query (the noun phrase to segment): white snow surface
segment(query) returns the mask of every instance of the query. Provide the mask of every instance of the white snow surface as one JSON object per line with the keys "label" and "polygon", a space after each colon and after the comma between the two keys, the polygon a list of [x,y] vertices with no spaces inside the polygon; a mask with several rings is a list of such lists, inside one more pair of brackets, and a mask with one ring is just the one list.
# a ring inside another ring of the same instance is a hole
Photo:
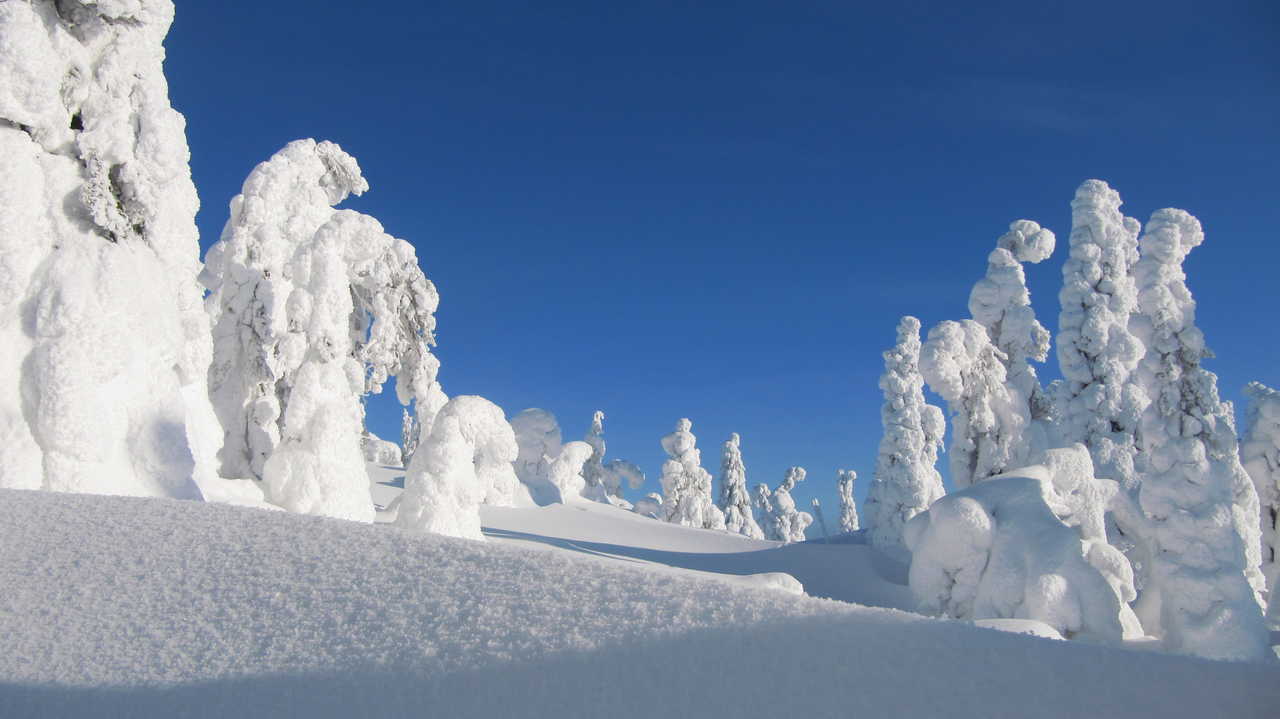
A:
{"label": "white snow surface", "polygon": [[[0,717],[222,717],[226,716],[395,717],[424,713],[454,717],[846,716],[1053,717],[1268,717],[1280,701],[1280,673],[1270,664],[1223,662],[1041,639],[778,591],[787,580],[765,575],[734,583],[602,557],[580,539],[553,548],[550,537],[482,543],[318,517],[191,502],[1,490],[0,500],[0,637]],[[532,508],[484,508],[491,537],[553,524],[576,536],[605,532],[621,545],[642,536],[651,544],[686,545],[714,537],[706,562],[787,563],[788,553],[806,548],[827,550],[827,571],[840,553],[865,557],[863,545],[794,545],[780,549],[738,536],[659,523],[602,504]]]}

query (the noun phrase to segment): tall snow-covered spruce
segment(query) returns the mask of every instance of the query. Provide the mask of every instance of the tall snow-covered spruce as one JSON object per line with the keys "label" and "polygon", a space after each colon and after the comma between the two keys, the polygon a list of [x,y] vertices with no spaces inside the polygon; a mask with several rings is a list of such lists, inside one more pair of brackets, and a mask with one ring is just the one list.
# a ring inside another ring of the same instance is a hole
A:
{"label": "tall snow-covered spruce", "polygon": [[1132,376],[1143,353],[1143,345],[1129,330],[1130,317],[1137,310],[1137,286],[1132,272],[1138,260],[1137,240],[1141,224],[1120,214],[1121,195],[1100,180],[1087,180],[1077,190],[1073,199],[1069,256],[1063,267],[1063,286],[1059,294],[1061,309],[1056,351],[1063,380],[1056,400],[1062,437],[1067,442],[1082,442],[1089,448],[1098,476],[1118,480],[1125,489],[1132,490],[1137,482],[1134,466],[1138,420],[1146,401]]}
{"label": "tall snow-covered spruce", "polygon": [[851,533],[859,530],[860,524],[854,497],[854,485],[857,476],[855,471],[839,469],[837,473],[837,491],[839,499],[840,509],[839,525],[841,533]]}
{"label": "tall snow-covered spruce", "polygon": [[903,526],[913,517],[926,509],[944,493],[942,478],[936,467],[945,432],[945,422],[941,409],[926,403],[923,392],[924,380],[918,369],[921,349],[919,319],[908,316],[899,321],[896,345],[883,354],[885,370],[880,379],[880,386],[885,396],[880,415],[884,432],[881,440],[872,484],[869,488],[862,515],[872,544],[881,548],[901,547]]}
{"label": "tall snow-covered spruce", "polygon": [[200,306],[198,246],[194,217],[199,203],[190,176],[183,118],[169,104],[162,43],[174,16],[169,0],[121,2],[37,2],[0,2],[0,279],[0,487],[95,493],[200,498],[197,482],[215,481],[213,457],[220,435],[207,396],[205,375],[210,359],[209,323]]}
{"label": "tall snow-covered spruce", "polygon": [[209,250],[202,279],[211,292],[205,303],[213,319],[214,357],[209,372],[209,390],[225,432],[220,458],[222,476],[261,478],[267,499],[289,510],[371,522],[373,509],[358,445],[363,419],[358,398],[362,393],[379,391],[389,375],[397,376],[397,394],[404,405],[414,400],[422,437],[432,436],[431,419],[445,399],[436,380],[438,362],[430,353],[438,295],[421,271],[411,244],[387,235],[375,219],[353,211],[332,209],[338,203],[369,188],[355,160],[333,143],[295,140],[248,175],[219,242]]}
{"label": "tall snow-covered spruce", "polygon": [[1280,572],[1280,483],[1280,392],[1256,381],[1246,386],[1245,393],[1249,400],[1245,432],[1241,445],[1241,457],[1243,465],[1254,484],[1260,502],[1261,566],[1269,596],[1268,616],[1274,624],[1280,622],[1280,601],[1276,601],[1276,585]]}
{"label": "tall snow-covered spruce", "polygon": [[721,493],[720,508],[724,514],[726,530],[752,538],[761,539],[765,536],[753,516],[751,497],[747,491],[745,468],[740,449],[740,436],[736,433],[732,433],[722,448],[720,477]]}
{"label": "tall snow-covered spruce", "polygon": [[1139,312],[1130,324],[1146,351],[1136,371],[1150,401],[1140,419],[1139,502],[1146,524],[1140,532],[1145,535],[1151,563],[1137,609],[1147,632],[1161,637],[1169,648],[1212,658],[1259,659],[1268,653],[1268,638],[1259,604],[1263,583],[1259,565],[1259,502],[1254,487],[1241,464],[1231,404],[1219,399],[1215,375],[1199,365],[1202,359],[1211,355],[1195,322],[1195,303],[1186,285],[1182,265],[1189,252],[1204,241],[1200,221],[1182,210],[1166,209],[1153,212],[1140,242],[1141,255],[1135,270]]}
{"label": "tall snow-covered spruce", "polygon": [[687,526],[714,529],[725,529],[725,518],[723,512],[713,503],[711,491],[712,477],[701,465],[700,451],[696,448],[696,437],[691,433],[692,422],[685,417],[677,421],[674,431],[664,436],[661,443],[669,458],[663,464],[660,480],[663,491],[663,516],[667,521]]}

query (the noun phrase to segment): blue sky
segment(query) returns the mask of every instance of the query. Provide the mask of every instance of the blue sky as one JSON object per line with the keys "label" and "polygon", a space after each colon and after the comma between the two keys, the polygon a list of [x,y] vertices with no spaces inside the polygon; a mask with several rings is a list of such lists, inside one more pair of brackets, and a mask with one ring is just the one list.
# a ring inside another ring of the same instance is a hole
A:
{"label": "blue sky", "polygon": [[[967,316],[967,296],[997,238],[1015,218],[1035,219],[1060,235],[1055,257],[1027,272],[1040,321],[1055,330],[1072,191],[1084,178],[1103,178],[1123,194],[1126,213],[1143,221],[1160,207],[1182,207],[1201,218],[1208,238],[1186,265],[1224,396],[1234,399],[1249,379],[1280,385],[1280,284],[1280,7],[1273,2],[1023,3],[700,3],[334,2],[179,2],[165,62],[173,104],[186,115],[203,250],[216,240],[244,176],[288,141],[303,137],[334,140],[359,159],[372,190],[345,205],[367,213],[416,246],[425,271],[441,290],[438,354],[447,393],[485,395],[512,413],[533,405],[556,413],[568,439],[583,434],[595,409],[605,410],[609,455],[638,462],[655,485],[663,454],[657,441],[683,416],[692,418],[708,470],[718,471],[720,444],[732,430],[741,433],[749,483],[777,484],[789,464],[810,470],[797,500],[818,496],[834,516],[834,475],[839,466],[859,471],[859,498],[870,480],[880,434],[878,377],[899,316],[914,314],[926,325]],[[399,413],[392,401],[373,401],[370,424],[383,436],[398,437]],[[1052,358],[1040,375],[1058,375]]]}

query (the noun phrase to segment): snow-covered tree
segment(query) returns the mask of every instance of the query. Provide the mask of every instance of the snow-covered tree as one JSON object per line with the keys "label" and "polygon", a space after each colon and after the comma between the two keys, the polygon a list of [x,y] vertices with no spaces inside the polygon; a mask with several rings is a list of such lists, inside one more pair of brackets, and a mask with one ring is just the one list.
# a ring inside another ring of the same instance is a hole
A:
{"label": "snow-covered tree", "polygon": [[195,189],[191,181],[183,119],[169,104],[162,43],[174,16],[169,0],[121,2],[56,2],[41,0],[0,3],[0,288],[0,487],[187,498],[202,497],[197,483],[216,481],[214,458],[220,435],[208,398],[205,379],[211,353],[208,319],[201,308]]}
{"label": "snow-covered tree", "polygon": [[412,459],[405,478],[405,488],[400,500],[395,525],[409,530],[482,540],[479,506],[486,490],[477,479],[474,460],[475,447],[466,439],[457,415],[449,414],[434,422],[431,437],[426,437]]}
{"label": "snow-covered tree", "polygon": [[909,522],[903,536],[912,553],[909,584],[922,612],[964,619],[1007,618],[1029,619],[1047,623],[1066,638],[1076,637],[1117,642],[1142,636],[1142,628],[1127,603],[1134,597],[1132,570],[1124,556],[1106,542],[1103,515],[1109,497],[1119,490],[1115,482],[1094,479],[1087,450],[1081,446],[1047,452],[1046,463],[997,477],[944,497]]}
{"label": "snow-covered tree", "polygon": [[1201,367],[1201,360],[1211,355],[1195,322],[1195,303],[1185,283],[1182,261],[1205,238],[1198,220],[1182,210],[1166,209],[1154,212],[1140,242],[1141,256],[1136,266],[1139,311],[1130,325],[1146,352],[1138,368],[1139,379],[1150,401],[1141,418],[1138,499],[1146,524],[1140,531],[1151,561],[1137,609],[1145,628],[1172,649],[1214,658],[1259,659],[1267,653],[1269,643],[1259,604],[1264,581],[1259,570],[1259,504],[1255,489],[1241,464],[1231,404],[1219,399],[1215,375]]}
{"label": "snow-covered tree", "polygon": [[1280,573],[1280,479],[1280,392],[1254,381],[1246,387],[1245,393],[1249,399],[1246,428],[1241,444],[1241,457],[1243,465],[1253,482],[1260,504],[1261,554],[1261,569],[1264,576],[1269,599],[1268,616],[1275,622],[1280,622],[1280,601],[1276,601],[1276,581]]}
{"label": "snow-covered tree", "polygon": [[966,320],[959,322],[945,321],[931,329],[920,353],[919,369],[929,387],[945,399],[952,414],[952,440],[950,448],[951,479],[957,488],[962,488],[1028,462],[1028,446],[1024,441],[1029,419],[1006,383],[1005,356],[991,341],[986,329],[976,321]]}
{"label": "snow-covered tree", "polygon": [[600,496],[598,501],[602,501],[606,495],[605,484],[605,471],[603,461],[606,450],[603,426],[604,412],[598,410],[593,413],[591,425],[583,440],[592,447],[592,453],[583,468],[583,474],[587,493],[595,492]]}
{"label": "snow-covered tree", "polygon": [[771,491],[765,483],[757,483],[752,492],[752,502],[754,518],[764,534],[764,538],[777,541],[779,539],[773,533],[774,526],[772,520],[774,509]]}
{"label": "snow-covered tree", "polygon": [[588,443],[581,441],[571,441],[561,447],[556,457],[551,460],[548,469],[549,482],[556,488],[558,495],[554,501],[563,502],[582,497],[586,486],[583,470],[594,450]]}
{"label": "snow-covered tree", "polygon": [[[354,159],[333,143],[299,139],[253,170],[235,199],[220,241],[209,250],[202,279],[211,292],[206,302],[214,323],[214,359],[209,371],[210,393],[225,433],[220,458],[223,477],[261,477],[268,500],[296,511],[372,520],[367,481],[348,464],[363,425],[359,395],[379,391],[389,375],[397,376],[397,393],[403,404],[414,400],[422,437],[432,436],[430,419],[446,399],[436,380],[438,362],[430,353],[438,295],[418,266],[413,246],[386,234],[374,218],[332,206],[368,188]],[[289,461],[270,465],[289,476],[270,476],[269,459],[287,444]],[[290,411],[289,406],[306,396],[313,402]],[[312,391],[297,391],[302,378],[313,383]],[[323,433],[328,439],[323,447],[315,439]]]}
{"label": "snow-covered tree", "polygon": [[630,509],[630,504],[624,500],[622,488],[624,484],[636,489],[643,485],[646,476],[638,466],[625,460],[615,459],[608,462],[603,461],[606,451],[603,426],[604,415],[603,411],[596,411],[584,440],[594,450],[582,469],[585,486],[582,495],[594,501],[612,504]]}
{"label": "snow-covered tree", "polygon": [[435,423],[446,417],[455,417],[463,437],[472,448],[476,479],[480,484],[483,503],[496,506],[514,506],[521,487],[513,465],[518,458],[519,450],[514,432],[500,407],[481,396],[459,395],[450,399],[435,416]]}
{"label": "snow-covered tree", "polygon": [[862,512],[872,544],[882,549],[902,547],[902,528],[915,515],[926,509],[944,493],[942,478],[936,467],[939,451],[944,444],[945,422],[941,409],[926,403],[923,392],[924,381],[919,366],[921,348],[919,319],[908,316],[902,318],[897,329],[897,344],[883,354],[885,370],[879,381],[884,398],[880,416],[884,432],[880,442],[874,475]]}
{"label": "snow-covered tree", "polygon": [[727,531],[738,533],[751,538],[760,539],[764,537],[763,532],[753,516],[752,503],[746,485],[745,469],[740,450],[740,436],[732,432],[729,438],[723,445],[721,462],[720,481],[721,494],[719,506],[724,514]]}
{"label": "snow-covered tree", "polygon": [[1061,310],[1057,340],[1057,355],[1063,378],[1056,402],[1063,441],[1084,443],[1089,448],[1099,476],[1119,480],[1126,489],[1133,490],[1136,480],[1134,465],[1138,421],[1146,400],[1131,377],[1143,353],[1143,345],[1129,330],[1130,317],[1137,307],[1137,288],[1132,271],[1138,259],[1137,245],[1140,223],[1120,213],[1121,196],[1101,180],[1087,180],[1077,189],[1072,204],[1072,225],[1069,256],[1063,268],[1063,286],[1059,294]]}
{"label": "snow-covered tree", "polygon": [[663,516],[666,521],[688,526],[712,529],[725,529],[725,516],[712,500],[712,477],[701,465],[700,451],[696,447],[696,438],[691,431],[691,421],[683,417],[677,423],[675,430],[662,438],[661,443],[669,458],[664,462],[660,480],[664,495]]}
{"label": "snow-covered tree", "polygon": [[420,432],[420,427],[413,414],[405,407],[402,412],[401,442],[400,446],[401,460],[401,466],[407,467],[418,443]]}
{"label": "snow-covered tree", "polygon": [[784,542],[800,542],[805,540],[805,530],[813,521],[813,517],[808,513],[797,510],[795,502],[790,493],[797,483],[805,479],[806,471],[800,467],[790,467],[785,474],[783,482],[772,493],[772,511],[770,519],[770,528],[766,533],[769,538]]}
{"label": "snow-covered tree", "polygon": [[385,466],[401,466],[401,447],[395,443],[380,438],[366,428],[361,438],[361,449],[365,462]]}
{"label": "snow-covered tree", "polygon": [[854,497],[854,484],[857,476],[855,471],[840,469],[837,473],[837,490],[840,506],[840,530],[844,533],[848,533],[858,531],[860,527],[859,518]]}
{"label": "snow-covered tree", "polygon": [[1047,421],[1052,413],[1050,403],[1040,385],[1031,361],[1045,362],[1050,345],[1050,334],[1036,319],[1022,266],[1023,262],[1038,263],[1048,258],[1055,248],[1056,238],[1052,232],[1029,220],[1018,220],[1010,224],[1009,231],[998,239],[996,249],[989,255],[986,276],[971,289],[969,309],[973,319],[984,326],[992,342],[1003,355],[1007,385],[1019,420],[1027,423],[1020,440],[1027,447],[1013,450],[1014,455],[1030,456],[1033,450],[1046,448],[1046,438],[1035,436],[1032,420]]}
{"label": "snow-covered tree", "polygon": [[518,478],[527,487],[535,502],[541,505],[562,501],[559,490],[550,480],[550,465],[561,453],[562,433],[555,416],[548,411],[538,408],[528,408],[516,414],[510,421],[519,448],[515,469]]}

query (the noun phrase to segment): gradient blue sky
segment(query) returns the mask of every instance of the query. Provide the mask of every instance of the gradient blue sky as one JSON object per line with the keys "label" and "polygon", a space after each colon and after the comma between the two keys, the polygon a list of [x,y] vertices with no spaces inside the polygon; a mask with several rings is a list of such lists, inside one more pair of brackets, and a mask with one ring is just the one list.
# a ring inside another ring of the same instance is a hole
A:
{"label": "gradient blue sky", "polygon": [[[658,441],[682,415],[692,418],[708,470],[718,472],[720,444],[732,430],[741,433],[749,481],[776,484],[789,464],[810,470],[797,501],[818,496],[834,517],[836,468],[857,469],[860,498],[871,478],[880,433],[878,377],[899,316],[914,313],[926,325],[967,316],[967,296],[997,238],[1014,218],[1034,219],[1059,233],[1059,252],[1027,272],[1039,318],[1055,331],[1072,192],[1084,178],[1102,178],[1123,194],[1126,213],[1143,221],[1161,206],[1183,207],[1203,220],[1208,238],[1186,264],[1224,396],[1235,399],[1249,379],[1280,385],[1280,246],[1280,4],[1273,2],[868,3],[850,2],[377,2],[180,2],[165,63],[174,105],[186,115],[203,250],[219,237],[230,199],[252,167],[295,138],[332,139],[358,158],[373,189],[345,205],[367,213],[416,246],[424,269],[441,291],[438,356],[447,393],[485,395],[511,413],[536,405],[556,413],[568,439],[581,437],[595,408],[605,410],[609,455],[639,462],[654,490],[663,455]],[[400,423],[394,400],[371,403],[372,428],[394,440]],[[1040,375],[1058,376],[1052,357]]]}

